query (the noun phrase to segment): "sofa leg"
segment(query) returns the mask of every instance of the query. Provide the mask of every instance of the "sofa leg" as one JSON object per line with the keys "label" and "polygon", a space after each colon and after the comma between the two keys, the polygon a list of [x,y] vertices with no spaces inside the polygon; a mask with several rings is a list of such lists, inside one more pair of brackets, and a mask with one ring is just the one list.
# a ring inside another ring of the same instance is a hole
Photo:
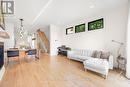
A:
{"label": "sofa leg", "polygon": [[84,67],[85,73],[87,71],[86,67],[85,69]]}
{"label": "sofa leg", "polygon": [[107,75],[103,75],[103,78],[106,79],[107,79]]}

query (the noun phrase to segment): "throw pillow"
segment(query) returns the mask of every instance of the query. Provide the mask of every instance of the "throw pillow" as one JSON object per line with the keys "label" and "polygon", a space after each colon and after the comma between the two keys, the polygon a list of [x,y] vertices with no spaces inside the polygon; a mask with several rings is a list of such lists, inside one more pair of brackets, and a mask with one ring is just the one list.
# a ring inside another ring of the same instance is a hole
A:
{"label": "throw pillow", "polygon": [[102,51],[101,56],[100,58],[103,59],[109,59],[110,53],[111,52],[103,52]]}
{"label": "throw pillow", "polygon": [[101,51],[97,51],[97,53],[96,58],[100,58],[101,56],[102,51],[101,53]]}
{"label": "throw pillow", "polygon": [[91,57],[96,58],[100,58],[102,52],[100,51],[95,51],[93,52]]}
{"label": "throw pillow", "polygon": [[96,54],[96,50],[95,52],[94,50],[91,57],[95,58]]}

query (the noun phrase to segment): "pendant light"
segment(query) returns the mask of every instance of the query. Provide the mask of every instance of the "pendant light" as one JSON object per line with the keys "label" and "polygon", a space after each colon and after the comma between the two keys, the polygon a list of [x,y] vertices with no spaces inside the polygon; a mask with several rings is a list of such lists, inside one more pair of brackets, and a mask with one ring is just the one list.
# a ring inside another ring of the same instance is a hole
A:
{"label": "pendant light", "polygon": [[23,19],[20,19],[21,24],[19,34],[20,32],[20,38],[22,39],[24,36],[24,30],[23,23]]}

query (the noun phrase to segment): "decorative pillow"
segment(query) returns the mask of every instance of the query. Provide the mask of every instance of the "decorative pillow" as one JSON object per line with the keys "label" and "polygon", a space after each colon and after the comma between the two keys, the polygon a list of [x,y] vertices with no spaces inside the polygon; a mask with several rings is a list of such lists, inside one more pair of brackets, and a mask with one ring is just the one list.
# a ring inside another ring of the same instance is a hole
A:
{"label": "decorative pillow", "polygon": [[111,52],[101,52],[101,54],[100,58],[103,59],[109,59],[110,53]]}
{"label": "decorative pillow", "polygon": [[91,57],[95,58],[96,54],[96,50],[95,52],[94,50]]}
{"label": "decorative pillow", "polygon": [[100,51],[95,51],[93,52],[91,57],[96,58],[100,58],[102,52]]}

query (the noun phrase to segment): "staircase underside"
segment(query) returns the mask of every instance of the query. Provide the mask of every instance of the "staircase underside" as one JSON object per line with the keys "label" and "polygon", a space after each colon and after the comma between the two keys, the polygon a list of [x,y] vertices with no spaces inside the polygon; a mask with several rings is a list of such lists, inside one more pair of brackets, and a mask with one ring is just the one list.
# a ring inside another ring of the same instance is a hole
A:
{"label": "staircase underside", "polygon": [[[39,29],[38,31],[37,29],[38,37],[40,40],[38,43],[38,46],[41,50],[42,48],[43,47],[44,51],[47,51],[47,53],[50,53],[50,43],[44,32]],[[43,46],[42,46],[42,45],[43,45]]]}

